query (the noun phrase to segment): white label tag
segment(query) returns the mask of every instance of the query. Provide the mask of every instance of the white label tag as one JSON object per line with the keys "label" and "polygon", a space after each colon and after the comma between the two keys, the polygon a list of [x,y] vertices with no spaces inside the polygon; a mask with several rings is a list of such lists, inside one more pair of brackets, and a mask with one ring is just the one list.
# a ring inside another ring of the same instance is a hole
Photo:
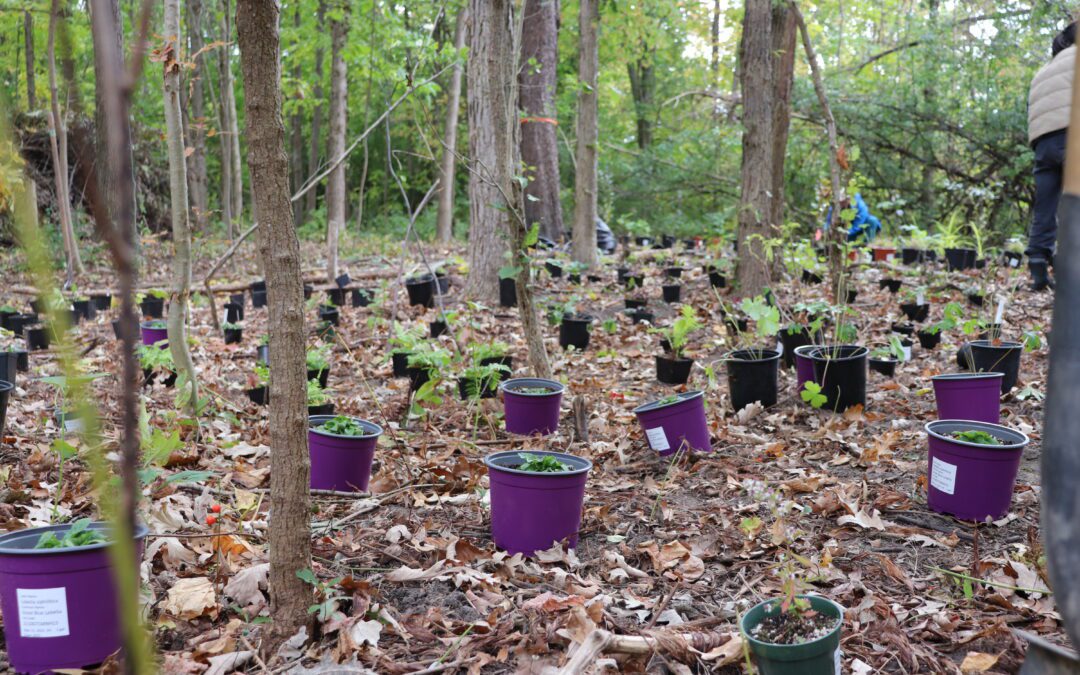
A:
{"label": "white label tag", "polygon": [[903,346],[902,349],[903,349],[904,357],[905,361],[911,361],[912,357],[912,346]]}
{"label": "white label tag", "polygon": [[954,494],[957,470],[957,466],[943,461],[938,458],[933,458],[932,462],[931,477],[931,485],[940,491],[950,495]]}
{"label": "white label tag", "polygon": [[784,352],[784,348],[782,340],[778,340],[776,344],[777,344],[776,349],[779,353],[782,356]]}
{"label": "white label tag", "polygon": [[1010,259],[1009,263],[1010,267],[1015,268],[1019,266],[1019,259],[1015,258],[1010,258]]}
{"label": "white label tag", "polygon": [[1006,304],[1006,298],[1002,297],[999,297],[998,303],[996,311],[994,324],[1002,324],[1003,316]]}
{"label": "white label tag", "polygon": [[83,424],[81,419],[76,418],[74,419],[65,419],[64,423],[65,431],[72,433],[81,433],[84,429]]}
{"label": "white label tag", "polygon": [[836,675],[842,675],[842,653],[840,648],[837,648],[834,653],[834,671]]}
{"label": "white label tag", "polygon": [[646,435],[650,446],[653,450],[662,451],[670,449],[669,443],[663,428],[661,426],[656,428],[646,430]]}
{"label": "white label tag", "polygon": [[925,302],[924,294],[920,292],[917,296],[916,303],[917,305],[921,306],[926,303]]}
{"label": "white label tag", "polygon": [[40,638],[63,637],[69,635],[68,610],[66,600],[66,589],[62,587],[45,589],[16,589],[18,616],[21,638]]}
{"label": "white label tag", "polygon": [[885,258],[886,262],[891,262],[894,260],[895,254],[891,253],[886,253]]}

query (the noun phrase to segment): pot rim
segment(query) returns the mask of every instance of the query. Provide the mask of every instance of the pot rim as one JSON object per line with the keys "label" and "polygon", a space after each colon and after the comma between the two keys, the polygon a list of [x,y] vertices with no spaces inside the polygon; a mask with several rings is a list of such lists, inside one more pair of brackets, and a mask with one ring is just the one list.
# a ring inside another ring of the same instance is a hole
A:
{"label": "pot rim", "polygon": [[845,608],[834,600],[823,595],[811,594],[801,594],[797,597],[808,599],[816,599],[832,605],[838,613],[836,626],[828,634],[810,642],[788,645],[762,641],[750,635],[749,630],[752,626],[746,626],[746,618],[752,611],[758,607],[780,601],[780,598],[770,598],[754,605],[740,617],[739,624],[740,631],[749,644],[772,648],[781,647],[800,647],[824,641],[828,639],[843,628],[845,613]]}
{"label": "pot rim", "polygon": [[869,350],[867,347],[858,345],[848,345],[820,345],[814,346],[819,350],[837,350],[847,348],[855,350],[854,353],[846,356],[830,357],[819,356],[815,354],[806,354],[805,357],[815,361],[830,361],[837,362],[857,360],[868,356]]}
{"label": "pot rim", "polygon": [[[781,353],[775,349],[765,348],[755,349],[750,348],[744,349],[733,350],[726,353],[723,358],[726,361],[736,361],[748,363],[762,363],[777,360],[781,357]],[[734,356],[741,353],[751,353],[769,354],[760,358],[738,358]]]}
{"label": "pot rim", "polygon": [[1021,349],[1023,348],[1023,344],[1015,341],[999,340],[1000,344],[997,345],[993,344],[991,340],[974,340],[969,343],[972,347],[976,347],[999,350],[1011,351]]}
{"label": "pot rim", "polygon": [[560,323],[564,324],[567,323],[575,323],[590,324],[596,320],[592,315],[586,314],[575,314],[573,315],[564,315]]}
{"label": "pot rim", "polygon": [[12,383],[5,380],[0,380],[0,394],[9,392],[13,390],[15,385]]}
{"label": "pot rim", "polygon": [[[70,528],[72,523],[28,528],[11,532],[0,536],[0,556],[29,556],[63,554],[72,554],[105,549],[114,544],[111,540],[86,546],[51,548],[45,549],[14,547],[7,547],[8,542],[16,542],[32,536],[35,543],[44,532],[64,532]],[[148,527],[142,523],[137,523],[133,539],[137,541],[145,538],[149,533]],[[109,526],[107,522],[94,521],[90,527],[97,530],[108,530]]]}
{"label": "pot rim", "polygon": [[[554,380],[539,378],[512,378],[502,382],[499,386],[499,391],[517,396],[540,398],[549,397],[563,394],[567,387],[561,383]],[[554,391],[542,393],[533,393],[518,391],[512,388],[516,386],[533,387],[544,387],[553,388]]]}
{"label": "pot rim", "polygon": [[[1029,437],[1021,431],[1003,425],[971,420],[935,420],[925,424],[924,429],[928,435],[945,442],[966,447],[992,451],[1022,449],[1030,443]],[[996,446],[974,443],[954,438],[938,432],[937,429],[944,425],[962,425],[965,430],[975,430],[984,431],[1003,441],[1010,437],[1019,436],[1022,440],[1007,442]]]}
{"label": "pot rim", "polygon": [[679,399],[671,402],[660,404],[660,402],[669,397],[664,397],[648,402],[637,407],[631,411],[635,414],[639,414],[658,410],[662,410],[692,400],[704,397],[704,391],[700,390],[691,390],[673,395]]}
{"label": "pot rim", "polygon": [[798,355],[808,359],[810,358],[808,351],[824,345],[810,344],[812,345],[802,345],[794,349],[793,352]]}
{"label": "pot rim", "polygon": [[982,379],[999,379],[1004,378],[1004,373],[1000,372],[985,371],[983,372],[951,373],[935,375],[931,377],[931,381],[952,381]]}
{"label": "pot rim", "polygon": [[[589,472],[593,466],[592,462],[588,459],[570,454],[544,450],[534,450],[522,449],[511,451],[503,451],[486,455],[483,459],[485,465],[491,470],[523,476],[536,477],[562,477],[578,475]],[[552,456],[573,466],[572,470],[553,472],[535,472],[525,471],[514,467],[501,465],[496,462],[500,459],[512,457],[517,458],[521,452],[546,456]]]}
{"label": "pot rim", "polygon": [[360,436],[351,436],[331,433],[320,429],[322,425],[339,416],[335,415],[310,415],[308,428],[310,432],[326,437],[333,438],[351,440],[364,440],[376,438],[382,435],[383,431],[381,426],[373,422],[361,418],[343,415],[363,427],[367,433]]}

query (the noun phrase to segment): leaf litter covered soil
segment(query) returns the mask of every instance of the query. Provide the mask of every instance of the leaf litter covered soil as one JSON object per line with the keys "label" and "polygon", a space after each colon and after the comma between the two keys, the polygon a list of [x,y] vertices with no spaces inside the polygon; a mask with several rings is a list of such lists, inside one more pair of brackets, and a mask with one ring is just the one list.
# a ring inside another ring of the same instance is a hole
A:
{"label": "leaf litter covered soil", "polygon": [[[661,335],[622,316],[623,294],[611,266],[600,281],[577,286],[538,271],[538,292],[547,299],[579,298],[578,308],[599,318],[585,353],[559,352],[557,328],[545,327],[554,373],[569,385],[559,433],[543,439],[512,438],[503,433],[498,399],[465,405],[450,390],[421,417],[409,417],[408,380],[390,377],[389,319],[425,328],[438,310],[409,307],[401,285],[376,279],[396,272],[398,264],[369,254],[350,261],[355,285],[383,289],[369,308],[345,307],[331,358],[330,387],[338,412],[374,420],[386,429],[377,449],[370,496],[315,495],[312,532],[315,576],[328,585],[309,633],[285,644],[272,667],[311,673],[348,663],[350,672],[541,672],[561,665],[596,627],[624,636],[650,636],[651,654],[604,653],[593,665],[595,671],[742,672],[737,619],[751,605],[780,594],[779,563],[794,560],[808,591],[823,594],[846,607],[841,643],[846,673],[1017,672],[1024,646],[1010,631],[1021,628],[1066,643],[1049,589],[1038,531],[1040,434],[1047,356],[1045,346],[1024,355],[1019,385],[1003,401],[1003,422],[1030,435],[1009,515],[998,522],[974,526],[930,511],[926,503],[926,443],[922,425],[936,417],[929,376],[955,370],[955,347],[966,338],[955,330],[933,351],[920,350],[890,378],[869,373],[867,407],[838,414],[811,409],[798,399],[793,371],[781,370],[779,404],[731,413],[722,355],[736,346],[724,328],[720,306],[730,291],[710,289],[700,253],[686,252],[683,301],[696,307],[706,327],[692,336],[686,353],[697,361],[689,386],[705,389],[714,453],[660,458],[647,445],[631,409],[674,390],[654,380]],[[157,382],[143,390],[152,427],[180,437],[145,492],[143,517],[152,530],[143,565],[146,602],[166,671],[190,673],[261,669],[255,655],[267,610],[268,412],[247,400],[258,337],[266,333],[266,311],[247,308],[243,343],[229,346],[211,326],[207,303],[197,299],[192,314],[193,355],[212,407],[199,428],[178,423],[173,390]],[[564,451],[593,461],[577,550],[557,546],[530,559],[499,552],[490,540],[485,453],[511,449]],[[95,513],[90,474],[80,459],[67,463],[59,500],[54,390],[35,378],[58,373],[51,354],[37,352],[12,398],[1,456],[0,528],[12,530]],[[516,309],[469,307],[459,298],[463,279],[453,272],[454,251],[441,251],[452,271],[448,308],[463,312],[440,342],[449,348],[497,339],[510,343],[515,375],[525,375],[526,353]],[[93,385],[110,443],[116,443],[118,354],[107,312],[75,332],[89,370],[111,374]],[[877,286],[884,268],[864,267],[855,276],[860,344],[883,344],[901,301]],[[1006,311],[1006,336],[1048,327],[1052,297],[1016,291]],[[632,266],[648,273],[646,289],[659,326],[669,325],[678,311],[659,300],[663,269],[644,256]],[[963,302],[963,287],[979,280],[958,273],[930,280],[934,322],[948,299]],[[776,285],[781,305],[824,298],[826,288],[795,282]],[[590,441],[578,439],[569,409],[574,398],[584,398]],[[237,258],[230,282],[257,279],[253,259]],[[165,270],[162,247],[146,246],[147,270]],[[992,288],[1005,291],[1019,282],[1001,269]],[[214,504],[223,506],[213,527],[205,524]],[[614,334],[600,327],[608,317],[617,321]],[[143,282],[168,287],[161,275]],[[687,639],[672,647],[671,634]]]}

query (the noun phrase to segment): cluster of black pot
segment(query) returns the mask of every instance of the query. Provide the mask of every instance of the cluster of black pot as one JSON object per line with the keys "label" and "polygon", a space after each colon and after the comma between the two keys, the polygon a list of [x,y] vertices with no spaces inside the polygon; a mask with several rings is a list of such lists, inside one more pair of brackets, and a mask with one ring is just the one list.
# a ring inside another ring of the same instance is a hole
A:
{"label": "cluster of black pot", "polygon": [[449,279],[442,271],[437,271],[433,274],[425,273],[410,277],[405,280],[405,284],[409,299],[410,305],[419,305],[427,307],[433,307],[437,296],[445,295],[449,292],[450,284]]}

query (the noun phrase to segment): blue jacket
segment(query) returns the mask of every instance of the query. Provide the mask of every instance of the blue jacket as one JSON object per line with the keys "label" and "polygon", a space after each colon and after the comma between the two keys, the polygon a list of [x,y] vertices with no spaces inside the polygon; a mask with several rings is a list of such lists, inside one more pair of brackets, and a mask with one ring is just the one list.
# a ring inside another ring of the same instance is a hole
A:
{"label": "blue jacket", "polygon": [[[858,240],[863,235],[867,242],[872,241],[881,230],[881,223],[875,216],[871,215],[867,206],[861,195],[856,193],[853,205],[856,211],[856,215],[850,226],[847,238],[849,242]],[[832,207],[830,205],[823,230],[828,232],[832,217]]]}

